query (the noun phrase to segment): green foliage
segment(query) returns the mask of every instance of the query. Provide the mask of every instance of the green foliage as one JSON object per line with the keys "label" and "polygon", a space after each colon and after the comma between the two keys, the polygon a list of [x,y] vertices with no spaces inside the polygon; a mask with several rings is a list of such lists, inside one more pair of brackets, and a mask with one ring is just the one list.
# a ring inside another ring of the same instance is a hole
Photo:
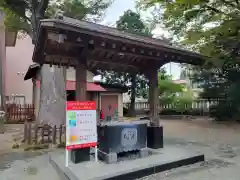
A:
{"label": "green foliage", "polygon": [[48,17],[52,17],[57,13],[55,12],[61,11],[63,14],[65,16],[80,20],[85,19],[89,21],[93,21],[95,22],[101,20],[107,8],[108,8],[112,1],[110,0],[89,0],[85,1],[79,0],[63,0],[62,2],[56,1],[51,3],[51,0],[49,6],[46,12],[46,16]]}
{"label": "green foliage", "polygon": [[200,116],[204,115],[205,116],[209,114],[208,112],[205,112],[201,109],[190,109],[190,108],[185,110],[182,112],[178,110],[175,108],[165,108],[167,109],[163,109],[160,113],[160,115],[185,115]]}
{"label": "green foliage", "polygon": [[[135,99],[135,97],[142,97],[147,98],[148,96],[148,81],[145,77],[145,76],[141,74],[131,75],[130,73],[122,72],[105,71],[104,73],[103,71],[103,77],[106,81],[107,83],[114,84],[114,83],[121,84],[127,86],[131,85],[130,86],[128,94],[132,96],[131,97],[132,104],[134,105]],[[152,36],[151,31],[141,19],[140,15],[137,13],[130,10],[128,10],[124,12],[124,13],[119,19],[116,23],[116,27],[117,29],[136,34],[146,36]]]}
{"label": "green foliage", "polygon": [[62,12],[63,15],[81,20],[81,19],[85,19],[89,20],[94,21],[100,20],[103,16],[106,9],[111,3],[111,0],[89,0],[85,1],[79,0],[64,0],[60,1],[50,0],[38,0],[40,1],[34,0],[31,1],[27,0],[0,0],[0,7],[3,8],[6,15],[5,19],[5,23],[6,27],[13,29],[17,31],[21,31],[29,35],[34,39],[36,36],[37,29],[39,20],[45,18],[49,18],[54,16],[58,12]]}
{"label": "green foliage", "polygon": [[177,94],[178,93],[182,93],[184,88],[185,87],[180,84],[177,84],[172,80],[170,76],[166,75],[166,72],[163,68],[159,70],[158,75],[158,85],[160,101],[161,104],[169,104],[173,103]]}
{"label": "green foliage", "polygon": [[[131,74],[122,72],[107,71],[103,71],[105,72],[102,72],[102,77],[105,81],[106,83],[113,84],[119,84],[125,86],[131,87]],[[136,74],[136,97],[140,97],[147,98],[148,96],[148,80],[144,75]],[[131,95],[131,88],[129,88],[128,94]]]}
{"label": "green foliage", "polygon": [[191,93],[187,92],[183,92],[183,94],[182,95],[175,98],[174,102],[176,102],[176,110],[181,113],[184,113],[186,111],[190,111],[188,110],[192,108],[193,96]]}
{"label": "green foliage", "polygon": [[231,107],[229,106],[227,106],[221,103],[221,104],[214,105],[210,107],[210,109],[209,113],[211,117],[217,118],[217,120],[222,121],[224,121],[228,119],[232,119],[232,116],[231,111],[229,111]]}
{"label": "green foliage", "polygon": [[184,86],[183,85],[174,83],[171,79],[159,79],[159,85],[158,83],[159,91],[160,96],[169,95],[170,95],[182,92],[184,88]]}
{"label": "green foliage", "polygon": [[204,90],[200,97],[211,99],[220,99],[226,103],[220,103],[214,107],[213,106],[212,115],[218,119],[225,118],[229,119],[239,117],[240,107],[240,97],[238,92],[240,85],[239,77],[240,73],[240,63],[239,59],[240,45],[240,24],[238,23],[240,19],[240,2],[237,0],[224,1],[215,0],[211,1],[189,0],[166,1],[160,0],[152,0],[146,1],[140,0],[139,3],[140,8],[159,7],[166,9],[155,16],[158,20],[160,18],[167,29],[171,31],[176,40],[187,48],[197,51],[204,55],[211,57],[211,59],[202,67],[190,67],[192,73],[190,76],[193,82],[201,84],[200,85]]}
{"label": "green foliage", "polygon": [[116,23],[116,27],[117,29],[126,31],[132,33],[136,34],[150,37],[152,36],[151,29],[148,28],[141,19],[140,15],[139,14],[134,12],[130,10],[128,10],[124,12],[124,13],[119,19]]}

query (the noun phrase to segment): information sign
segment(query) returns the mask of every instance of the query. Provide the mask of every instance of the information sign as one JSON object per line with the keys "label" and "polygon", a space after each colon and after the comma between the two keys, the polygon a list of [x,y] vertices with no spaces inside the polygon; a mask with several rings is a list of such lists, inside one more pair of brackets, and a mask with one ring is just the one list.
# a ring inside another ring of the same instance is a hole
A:
{"label": "information sign", "polygon": [[93,147],[97,146],[97,131],[96,102],[92,101],[86,101],[82,102],[74,101],[68,101],[66,105],[66,148],[67,150],[76,149],[82,148]]}

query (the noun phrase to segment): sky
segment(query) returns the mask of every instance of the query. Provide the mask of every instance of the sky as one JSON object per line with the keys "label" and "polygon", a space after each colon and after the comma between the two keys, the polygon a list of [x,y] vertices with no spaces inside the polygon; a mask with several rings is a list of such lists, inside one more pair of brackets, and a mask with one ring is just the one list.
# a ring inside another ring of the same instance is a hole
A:
{"label": "sky", "polygon": [[[115,23],[124,12],[125,11],[129,9],[134,10],[135,10],[135,0],[115,0],[111,6],[108,9],[106,13],[106,15],[102,23],[100,24],[110,25],[115,24]],[[181,69],[178,64],[174,63],[170,63],[163,66],[165,67],[168,74],[171,75],[172,75],[173,79],[178,79],[180,75]],[[167,31],[164,30],[160,28],[156,28],[153,32],[154,34],[161,35],[168,35]]]}

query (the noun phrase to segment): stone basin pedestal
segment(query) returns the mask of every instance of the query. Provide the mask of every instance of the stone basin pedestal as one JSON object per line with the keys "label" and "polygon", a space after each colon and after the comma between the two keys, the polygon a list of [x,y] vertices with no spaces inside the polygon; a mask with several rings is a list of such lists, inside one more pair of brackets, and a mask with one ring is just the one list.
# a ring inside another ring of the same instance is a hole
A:
{"label": "stone basin pedestal", "polygon": [[147,147],[149,148],[156,149],[163,148],[163,127],[161,126],[148,126],[147,131]]}

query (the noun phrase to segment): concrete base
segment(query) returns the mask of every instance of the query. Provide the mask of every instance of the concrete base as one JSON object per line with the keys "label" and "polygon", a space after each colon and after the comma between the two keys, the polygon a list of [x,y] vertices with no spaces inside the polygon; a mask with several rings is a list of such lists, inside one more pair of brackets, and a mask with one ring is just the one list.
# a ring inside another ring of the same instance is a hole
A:
{"label": "concrete base", "polygon": [[112,164],[117,163],[117,153],[110,153],[108,154],[104,152],[99,150],[98,153],[99,158],[104,161],[104,162],[108,164]]}
{"label": "concrete base", "polygon": [[52,153],[50,156],[50,162],[56,170],[59,175],[61,180],[123,180],[132,180],[167,170],[196,163],[199,162],[204,161],[204,155],[189,151],[181,148],[177,148],[172,146],[166,146],[162,149],[156,150],[153,151],[157,152],[150,156],[145,157],[134,160],[123,161],[115,164],[107,164],[100,161],[95,163],[94,160],[87,162],[83,162],[78,164],[74,164],[70,162],[68,167],[69,168],[65,167],[65,161],[64,152],[60,153]]}
{"label": "concrete base", "polygon": [[[98,153],[99,159],[108,164],[113,164],[118,162],[118,154],[116,153],[110,153],[108,154],[102,151],[98,150]],[[147,157],[149,155],[149,151],[151,151],[147,148],[143,148],[139,150],[139,154],[141,158],[143,157]]]}
{"label": "concrete base", "polygon": [[144,149],[140,149],[140,156],[141,158],[149,156],[149,149],[147,148],[142,148]]}

